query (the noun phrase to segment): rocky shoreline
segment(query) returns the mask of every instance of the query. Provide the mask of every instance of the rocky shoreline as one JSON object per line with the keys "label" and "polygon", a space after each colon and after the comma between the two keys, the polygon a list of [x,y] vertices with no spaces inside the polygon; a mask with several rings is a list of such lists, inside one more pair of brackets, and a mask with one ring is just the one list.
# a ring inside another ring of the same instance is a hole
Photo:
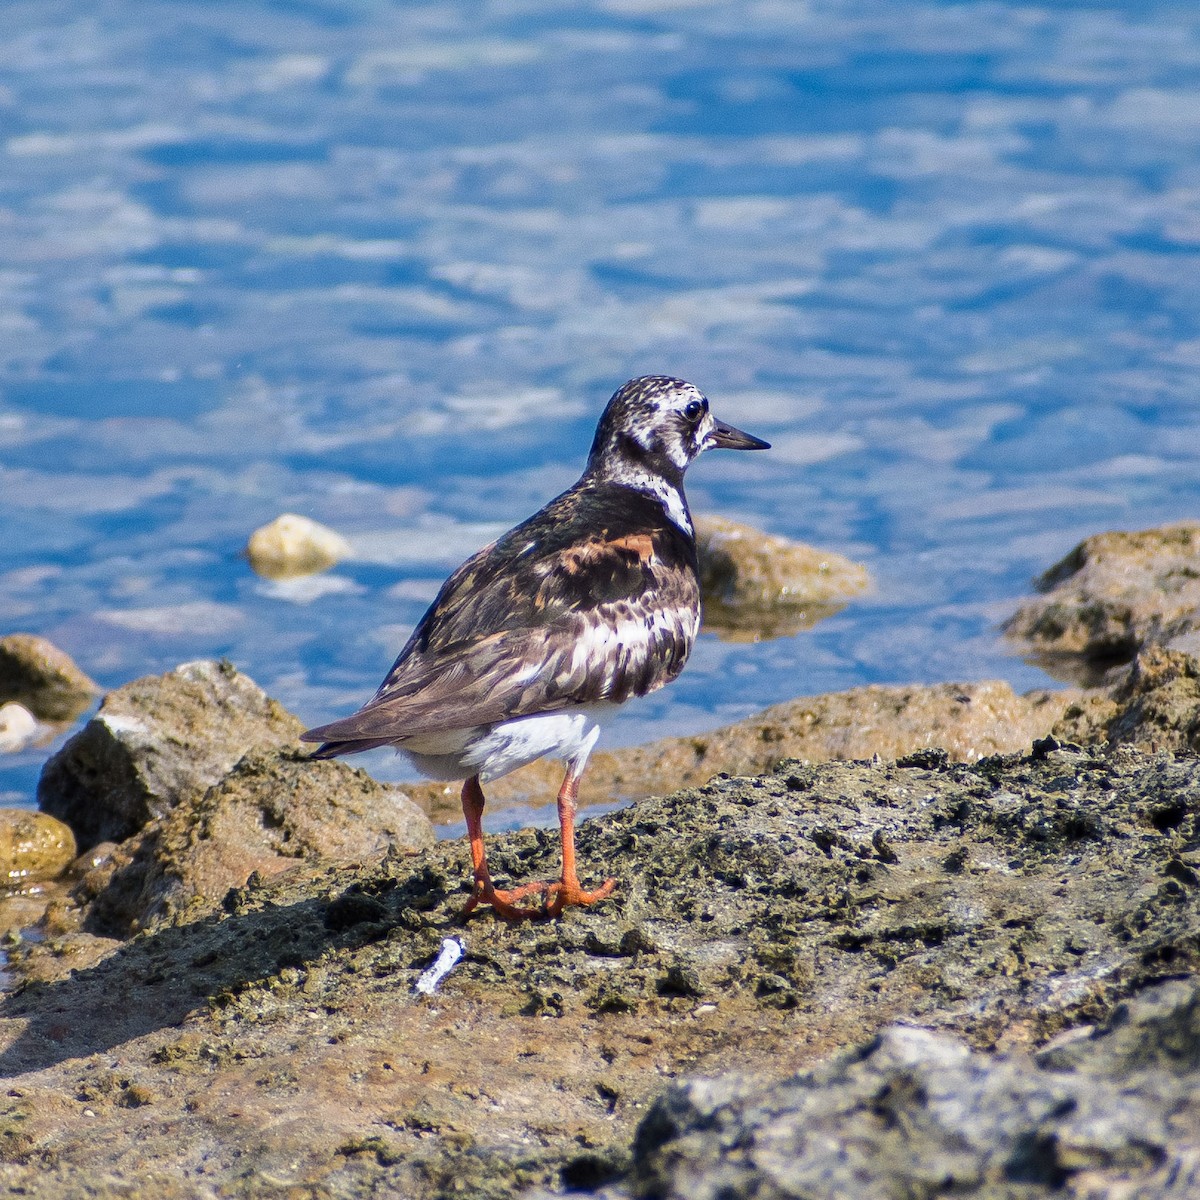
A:
{"label": "rocky shoreline", "polygon": [[[73,932],[14,948],[25,983],[0,1006],[0,1066],[9,1088],[0,1108],[1,1186],[33,1196],[371,1195],[516,1197],[535,1187],[552,1194],[606,1187],[609,1195],[764,1195],[735,1140],[718,1153],[696,1129],[730,1127],[672,1081],[736,1074],[711,1094],[743,1121],[748,1096],[819,1067],[813,1094],[851,1085],[852,1063],[885,1056],[876,1091],[855,1103],[865,1122],[889,1094],[897,1123],[878,1151],[864,1149],[880,1178],[903,1177],[912,1138],[927,1136],[933,1107],[968,1103],[952,1088],[1013,1071],[1043,1090],[1115,1097],[1100,1127],[1081,1122],[1069,1155],[1056,1131],[1067,1110],[1036,1105],[1013,1121],[975,1102],[972,1196],[1012,1195],[1012,1166],[1042,1137],[1027,1195],[1048,1195],[1082,1171],[1092,1195],[1170,1195],[1168,1176],[1196,1180],[1197,967],[1200,963],[1200,762],[1186,755],[1086,751],[1045,741],[1033,753],[952,765],[934,751],[892,764],[782,764],[769,776],[717,780],[587,822],[578,839],[586,870],[616,873],[621,885],[610,902],[555,923],[509,926],[486,915],[459,922],[468,880],[456,841],[347,868],[302,862],[269,882],[255,877],[214,904],[178,912],[124,942]],[[1170,1094],[1104,1067],[1101,1093],[1069,1055],[1047,1067],[1026,1054],[1077,1036],[1098,1040],[1127,1023],[1121,1009],[1173,980],[1164,1023],[1143,1030],[1148,1064],[1174,1046]],[[557,845],[545,831],[525,831],[491,839],[496,872],[520,879],[554,874]],[[413,989],[448,937],[460,940],[466,955],[430,998]],[[732,1171],[749,1181],[741,1192],[693,1182]],[[890,1031],[899,1023],[936,1031],[927,1041]],[[811,1105],[797,1106],[794,1136],[809,1128]],[[1153,1108],[1153,1124],[1121,1116]],[[894,1062],[901,1036],[911,1067]]]}
{"label": "rocky shoreline", "polygon": [[[470,875],[460,842],[434,842],[426,814],[348,766],[301,759],[295,720],[229,666],[200,663],[119,689],[46,769],[41,803],[70,826],[83,852],[68,886],[35,927],[6,939],[15,985],[0,1003],[0,1195],[51,1197],[546,1197],[567,1194],[707,1200],[787,1196],[1177,1197],[1200,1192],[1200,668],[1189,652],[1187,615],[1178,603],[1167,619],[1125,622],[1141,632],[1101,687],[1016,697],[1001,684],[879,689],[794,701],[732,728],[597,760],[588,785],[644,797],[581,826],[578,847],[585,884],[612,873],[620,882],[611,900],[553,921],[510,926],[483,912],[461,921]],[[510,880],[553,876],[557,836],[530,829],[488,839],[494,872]],[[1128,570],[1082,586],[1076,566],[1047,584],[1064,636],[1080,640],[1063,614],[1074,602],[1107,640],[1114,624],[1094,617],[1104,586],[1129,608]],[[464,953],[432,991],[426,973],[450,941]],[[1174,530],[1163,535],[1175,556],[1192,546]]]}

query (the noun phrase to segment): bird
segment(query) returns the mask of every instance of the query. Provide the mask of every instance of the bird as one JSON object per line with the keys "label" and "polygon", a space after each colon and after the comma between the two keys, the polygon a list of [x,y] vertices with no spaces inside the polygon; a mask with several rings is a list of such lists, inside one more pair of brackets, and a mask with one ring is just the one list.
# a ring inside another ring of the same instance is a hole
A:
{"label": "bird", "polygon": [[[507,921],[560,916],[567,907],[590,906],[612,895],[614,878],[589,891],[580,883],[575,856],[574,827],[580,778],[605,720],[622,702],[654,692],[680,675],[699,632],[701,603],[694,529],[683,485],[686,468],[707,449],[769,450],[770,444],[715,418],[705,395],[691,383],[666,375],[633,378],[615,392],[602,412],[582,476],[573,486],[463,563],[444,583],[373,697],[352,715],[304,732],[303,741],[321,743],[311,757],[321,759],[392,745],[428,778],[463,781],[461,797],[472,861],[473,885],[462,918],[483,904]],[[557,797],[562,853],[560,878],[504,890],[493,885],[481,828],[485,799],[481,785],[544,756],[562,760],[566,773]]]}

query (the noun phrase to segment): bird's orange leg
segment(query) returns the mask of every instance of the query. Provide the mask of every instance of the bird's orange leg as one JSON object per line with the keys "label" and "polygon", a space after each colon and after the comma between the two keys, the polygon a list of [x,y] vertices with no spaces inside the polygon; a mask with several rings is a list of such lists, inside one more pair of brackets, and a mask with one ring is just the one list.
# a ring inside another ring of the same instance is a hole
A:
{"label": "bird's orange leg", "polygon": [[515,903],[529,895],[546,893],[548,884],[536,883],[508,891],[496,890],[491,880],[483,838],[482,821],[485,799],[477,776],[473,776],[464,782],[462,793],[463,810],[466,821],[473,867],[474,883],[472,894],[462,912],[462,918],[468,916],[480,903],[489,904],[499,916],[509,920],[518,920],[543,916],[541,910],[518,907]]}
{"label": "bird's orange leg", "polygon": [[617,881],[612,877],[594,891],[584,891],[579,882],[575,860],[574,829],[579,777],[572,769],[568,771],[557,798],[562,844],[562,876],[560,882],[549,885],[546,892],[545,913],[553,917],[560,916],[564,908],[572,906],[588,906],[606,898],[613,892]]}

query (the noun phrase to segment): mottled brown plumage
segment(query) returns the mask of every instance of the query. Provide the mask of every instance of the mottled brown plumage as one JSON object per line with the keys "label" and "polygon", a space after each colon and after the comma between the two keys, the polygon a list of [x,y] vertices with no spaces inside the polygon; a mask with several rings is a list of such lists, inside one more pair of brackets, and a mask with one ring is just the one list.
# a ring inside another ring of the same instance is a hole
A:
{"label": "mottled brown plumage", "polygon": [[[474,726],[601,700],[619,702],[651,692],[675,678],[684,666],[696,634],[699,594],[694,542],[668,519],[656,499],[617,485],[591,482],[564,495],[464,563],[450,576],[373,699],[351,717],[313,731],[329,742],[316,753],[322,757],[354,750],[363,740],[379,744],[433,730]],[[577,649],[592,631],[636,623],[645,625],[647,636],[629,634],[609,651],[579,655]]]}

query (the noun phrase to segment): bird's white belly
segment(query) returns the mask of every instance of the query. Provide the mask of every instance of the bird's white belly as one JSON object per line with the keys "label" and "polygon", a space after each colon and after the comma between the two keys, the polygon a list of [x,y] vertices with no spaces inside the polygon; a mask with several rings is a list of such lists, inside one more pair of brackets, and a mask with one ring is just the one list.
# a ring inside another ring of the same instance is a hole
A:
{"label": "bird's white belly", "polygon": [[492,725],[421,736],[398,743],[396,748],[408,757],[419,771],[434,779],[455,780],[477,775],[485,782],[502,776],[546,755],[563,760],[581,771],[600,733],[599,718],[617,706],[610,703],[598,703],[554,712],[531,715]]}

